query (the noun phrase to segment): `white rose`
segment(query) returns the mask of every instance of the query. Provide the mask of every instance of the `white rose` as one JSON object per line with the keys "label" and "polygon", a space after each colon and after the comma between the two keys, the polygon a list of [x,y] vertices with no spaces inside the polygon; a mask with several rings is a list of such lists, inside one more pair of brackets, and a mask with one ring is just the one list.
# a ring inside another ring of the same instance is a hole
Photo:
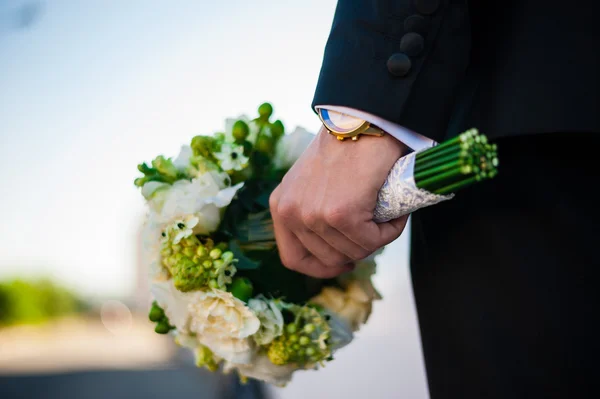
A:
{"label": "white rose", "polygon": [[260,326],[260,322],[256,315],[241,301],[228,292],[216,290],[201,292],[189,306],[191,313],[189,329],[195,333],[200,343],[206,346],[217,356],[232,362],[243,364],[250,362],[253,354],[253,348],[248,338],[257,332]]}
{"label": "white rose", "polygon": [[286,169],[292,166],[299,158],[308,146],[316,136],[301,127],[297,127],[291,134],[284,135],[278,142],[275,150],[275,154],[273,160],[275,167],[279,169]]}
{"label": "white rose", "polygon": [[262,296],[249,300],[248,307],[254,311],[261,323],[261,327],[257,333],[253,337],[255,341],[258,345],[266,345],[282,334],[284,322],[281,311],[274,300],[268,300]]}
{"label": "white rose", "polygon": [[241,375],[263,381],[279,387],[283,387],[291,381],[293,372],[299,369],[298,365],[294,364],[290,364],[279,366],[272,363],[266,355],[260,355],[255,357],[251,363],[243,365],[226,362],[224,366],[224,371],[229,372],[236,369]]}
{"label": "white rose", "polygon": [[233,187],[225,187],[225,182],[228,178],[226,174],[211,171],[203,174],[191,180],[178,180],[170,188],[154,198],[150,202],[159,201],[153,205],[155,212],[151,215],[158,224],[166,225],[176,219],[191,215],[198,217],[199,221],[194,228],[194,234],[207,234],[216,230],[221,220],[222,209],[230,204],[236,193],[243,186],[243,182]]}
{"label": "white rose", "polygon": [[378,297],[378,295],[374,288],[370,289],[368,287],[373,287],[369,280],[360,281],[351,281],[344,290],[336,287],[325,287],[320,294],[310,300],[312,302],[322,306],[335,314],[350,325],[352,331],[357,331],[361,325],[365,323],[370,315],[372,310],[372,301]]}
{"label": "white rose", "polygon": [[182,343],[187,347],[194,347],[189,339],[191,334],[196,334],[197,343],[207,346],[218,358],[241,364],[246,364],[253,358],[254,349],[249,338],[259,330],[260,322],[256,315],[242,302],[229,293],[221,290],[182,292],[174,288],[173,281],[157,281],[152,284],[151,291],[155,299],[164,311],[169,320],[169,323],[177,328],[177,335],[181,337]]}

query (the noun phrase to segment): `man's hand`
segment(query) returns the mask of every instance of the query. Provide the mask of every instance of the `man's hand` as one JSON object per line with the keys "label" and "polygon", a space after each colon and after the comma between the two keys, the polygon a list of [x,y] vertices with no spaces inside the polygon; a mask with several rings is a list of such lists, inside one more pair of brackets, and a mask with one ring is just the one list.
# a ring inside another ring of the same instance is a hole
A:
{"label": "man's hand", "polygon": [[270,207],[274,223],[276,239],[283,264],[290,269],[318,278],[330,278],[352,269],[354,261],[365,258],[377,250],[398,238],[406,225],[407,216],[385,223],[377,224],[372,221],[378,193],[394,163],[402,156],[406,149],[405,145],[388,135],[377,137],[362,136],[358,141],[339,141],[323,128],[299,159],[285,176],[270,198]]}

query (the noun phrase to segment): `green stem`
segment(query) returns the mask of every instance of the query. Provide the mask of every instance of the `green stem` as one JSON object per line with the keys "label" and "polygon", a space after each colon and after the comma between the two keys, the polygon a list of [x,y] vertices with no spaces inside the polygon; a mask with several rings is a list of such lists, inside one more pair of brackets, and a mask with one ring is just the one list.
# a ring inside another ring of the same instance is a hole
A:
{"label": "green stem", "polygon": [[416,181],[416,183],[419,188],[423,188],[428,189],[426,188],[430,186],[458,176],[466,175],[471,172],[471,168],[467,165],[468,166],[459,166],[452,170],[442,173],[436,175],[427,179],[420,181]]}

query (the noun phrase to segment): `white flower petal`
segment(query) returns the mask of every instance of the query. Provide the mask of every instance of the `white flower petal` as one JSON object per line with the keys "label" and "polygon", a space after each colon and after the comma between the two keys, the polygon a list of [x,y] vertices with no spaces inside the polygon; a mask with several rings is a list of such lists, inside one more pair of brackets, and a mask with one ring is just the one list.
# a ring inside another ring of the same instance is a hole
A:
{"label": "white flower petal", "polygon": [[144,198],[148,200],[152,198],[155,193],[160,190],[168,189],[170,185],[166,183],[162,182],[151,181],[144,184],[141,191]]}

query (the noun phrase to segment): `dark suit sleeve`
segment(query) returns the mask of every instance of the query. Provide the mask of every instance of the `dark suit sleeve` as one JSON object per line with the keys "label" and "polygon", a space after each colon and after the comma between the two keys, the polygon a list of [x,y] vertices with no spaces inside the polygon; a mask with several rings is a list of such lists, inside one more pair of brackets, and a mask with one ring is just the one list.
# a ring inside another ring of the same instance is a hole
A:
{"label": "dark suit sleeve", "polygon": [[326,46],[321,70],[312,106],[321,105],[333,105],[350,107],[373,114],[439,141],[445,132],[452,112],[457,92],[463,79],[469,62],[470,42],[470,31],[467,1],[431,0],[339,0],[337,6],[330,34]]}

